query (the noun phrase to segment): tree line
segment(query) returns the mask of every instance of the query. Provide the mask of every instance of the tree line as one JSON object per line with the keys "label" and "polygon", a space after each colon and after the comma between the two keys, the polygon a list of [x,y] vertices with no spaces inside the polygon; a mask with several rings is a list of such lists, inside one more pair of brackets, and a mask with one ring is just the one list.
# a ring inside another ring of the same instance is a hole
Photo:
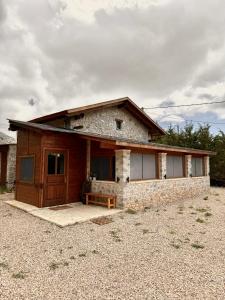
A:
{"label": "tree line", "polygon": [[210,175],[213,180],[225,180],[225,133],[222,131],[220,131],[216,134],[212,134],[210,131],[210,125],[199,125],[197,129],[192,123],[187,123],[182,129],[178,126],[170,126],[167,131],[166,135],[159,138],[156,142],[170,145],[177,146],[192,148],[213,151],[217,152],[216,156],[211,157],[210,162]]}

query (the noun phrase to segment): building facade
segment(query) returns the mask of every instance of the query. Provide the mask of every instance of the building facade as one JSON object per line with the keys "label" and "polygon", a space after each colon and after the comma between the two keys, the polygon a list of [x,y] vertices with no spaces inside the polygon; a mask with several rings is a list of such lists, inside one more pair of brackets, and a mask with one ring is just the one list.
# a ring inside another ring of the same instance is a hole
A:
{"label": "building facade", "polygon": [[117,207],[140,209],[154,205],[197,196],[209,192],[209,156],[214,153],[207,151],[162,145],[154,142],[155,138],[164,134],[164,130],[127,97],[119,99],[59,112],[27,122],[10,120],[10,129],[18,131],[16,190],[16,199],[28,203],[41,207],[80,201],[82,186],[86,180],[90,180],[92,192],[112,194],[117,195]]}

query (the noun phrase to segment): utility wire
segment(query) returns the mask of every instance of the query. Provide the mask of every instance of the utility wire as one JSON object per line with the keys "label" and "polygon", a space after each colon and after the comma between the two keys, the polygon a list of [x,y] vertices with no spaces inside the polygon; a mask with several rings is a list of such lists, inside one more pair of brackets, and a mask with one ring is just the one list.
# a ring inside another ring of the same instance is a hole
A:
{"label": "utility wire", "polygon": [[223,100],[221,101],[206,102],[200,103],[185,104],[179,105],[170,105],[166,106],[150,107],[142,107],[143,110],[160,109],[170,108],[185,107],[198,106],[205,105],[209,105],[216,104],[225,103],[225,100]]}
{"label": "utility wire", "polygon": [[[180,121],[183,122],[188,122],[203,123],[210,124],[221,125],[225,125],[225,123],[219,122],[214,122],[199,120],[184,119]],[[179,120],[177,119],[181,120],[180,119],[179,117],[175,118],[177,117],[170,117],[171,119],[175,119]],[[171,122],[169,121],[164,121],[162,119],[157,121],[161,122]]]}

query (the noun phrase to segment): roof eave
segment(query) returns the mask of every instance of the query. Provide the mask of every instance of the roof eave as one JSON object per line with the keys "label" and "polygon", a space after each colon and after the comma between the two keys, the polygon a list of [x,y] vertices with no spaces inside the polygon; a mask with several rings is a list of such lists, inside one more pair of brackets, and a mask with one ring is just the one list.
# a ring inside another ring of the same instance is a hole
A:
{"label": "roof eave", "polygon": [[143,144],[129,143],[122,141],[116,141],[116,145],[126,147],[138,148],[145,149],[149,149],[159,151],[173,152],[177,152],[189,154],[198,154],[202,155],[215,156],[216,154],[216,152],[203,150],[191,148],[186,148],[169,146],[165,145],[155,144],[148,144],[150,145]]}

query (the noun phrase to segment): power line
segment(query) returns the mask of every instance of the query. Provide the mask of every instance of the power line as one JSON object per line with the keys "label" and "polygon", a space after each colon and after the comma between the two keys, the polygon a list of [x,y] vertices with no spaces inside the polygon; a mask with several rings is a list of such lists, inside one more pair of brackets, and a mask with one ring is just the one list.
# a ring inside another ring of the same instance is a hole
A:
{"label": "power line", "polygon": [[[180,122],[188,122],[203,123],[208,124],[221,125],[225,125],[225,123],[219,122],[214,122],[199,120],[194,120],[184,119]],[[169,117],[172,119],[180,119],[177,117],[178,118],[174,117]],[[165,122],[170,122],[168,121],[162,121],[162,119],[158,121]]]}
{"label": "power line", "polygon": [[150,107],[144,107],[142,108],[143,110],[160,109],[170,108],[185,107],[198,106],[205,105],[209,105],[216,104],[225,103],[225,100],[220,101],[207,102],[199,103],[186,104],[178,105],[170,105],[166,106]]}

